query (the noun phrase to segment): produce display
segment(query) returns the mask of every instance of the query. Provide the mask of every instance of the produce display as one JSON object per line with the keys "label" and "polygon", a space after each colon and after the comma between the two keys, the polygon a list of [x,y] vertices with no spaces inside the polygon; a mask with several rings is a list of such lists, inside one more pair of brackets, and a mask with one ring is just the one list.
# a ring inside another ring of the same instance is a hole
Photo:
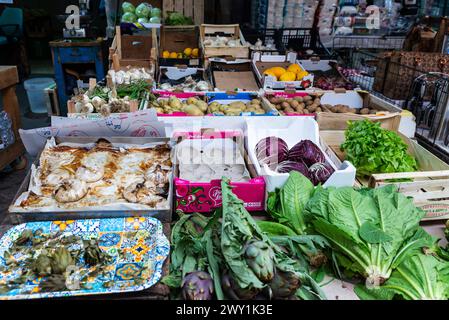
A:
{"label": "produce display", "polygon": [[372,122],[368,120],[351,122],[350,123],[345,133],[345,141],[341,146],[342,151],[346,151],[346,159],[352,163],[357,169],[357,175],[362,177],[377,173],[413,172],[418,170],[418,165],[415,158],[408,154],[408,146],[397,133],[381,128],[380,123]]}
{"label": "produce display", "polygon": [[218,36],[212,37],[206,37],[206,38],[202,44],[206,47],[226,47],[230,48],[235,47],[241,47],[242,43],[240,39],[234,39],[227,37],[223,37],[216,35]]}
{"label": "produce display", "polygon": [[153,7],[149,4],[144,2],[140,4],[136,7],[132,4],[128,2],[122,2],[122,9],[123,13],[121,18],[121,22],[130,23],[144,23],[161,24],[161,11],[159,8]]}
{"label": "produce display", "polygon": [[154,81],[152,74],[154,74],[154,70],[148,70],[144,68],[128,68],[130,69],[116,71],[114,70],[108,70],[108,76],[110,76],[112,81],[115,85],[119,85],[126,84],[128,85],[133,83],[133,82],[141,80]]}
{"label": "produce display", "polygon": [[203,116],[207,113],[208,107],[207,103],[202,99],[198,97],[193,97],[186,99],[180,99],[176,97],[171,97],[169,98],[160,98],[151,102],[150,106],[155,108],[158,114],[165,114],[169,115],[178,112],[183,112],[191,116]]}
{"label": "produce display", "polygon": [[165,24],[170,26],[183,25],[194,25],[193,19],[191,17],[187,17],[185,16],[181,13],[174,11],[169,11],[171,12],[167,12],[167,15],[165,19]]}
{"label": "produce display", "polygon": [[327,163],[324,154],[316,144],[309,140],[303,140],[298,143],[289,150],[286,142],[280,138],[274,137],[267,137],[258,142],[255,149],[256,156],[261,166],[265,164],[272,170],[281,173],[289,173],[293,171],[299,172],[311,181],[315,185],[324,184],[335,171],[331,165]]}
{"label": "produce display", "polygon": [[[85,114],[98,113],[107,118],[111,113],[123,113],[131,111],[131,105],[134,101],[136,105],[136,109],[146,102],[152,94],[150,93],[151,85],[145,80],[133,80],[128,84],[124,83],[118,85],[114,88],[110,88],[98,85],[82,94],[73,97],[72,100],[74,107],[76,113],[83,113]],[[114,76],[115,81],[119,80],[121,83],[122,79],[116,74],[109,74]]]}
{"label": "produce display", "polygon": [[97,208],[104,210],[111,210],[125,208],[137,210],[154,209],[170,209],[170,199],[168,199],[172,163],[170,157],[170,148],[166,145],[150,145],[146,146],[126,145],[116,146],[105,140],[100,140],[92,146],[84,145],[78,146],[58,144],[53,139],[48,141],[40,157],[38,167],[32,166],[31,173],[31,180],[28,190],[21,195],[13,205],[11,209],[17,212],[25,212],[36,211],[41,212],[69,210],[74,211]]}
{"label": "produce display", "polygon": [[162,57],[166,59],[194,59],[199,57],[199,49],[197,48],[186,48],[181,52],[175,52],[163,51],[162,53]]}
{"label": "produce display", "polygon": [[273,96],[268,98],[271,104],[283,115],[288,114],[312,114],[324,111],[323,110],[319,96],[315,95],[305,95],[307,96],[300,97],[300,96],[292,98],[285,98]]}
{"label": "produce display", "polygon": [[274,77],[276,81],[289,82],[295,81],[299,81],[304,80],[302,79],[310,74],[299,65],[297,64],[292,64],[290,65],[289,65],[287,69],[286,69],[282,67],[273,67],[266,70],[265,70],[263,74],[266,75]]}
{"label": "produce display", "polygon": [[221,187],[223,195],[223,209],[217,211],[213,217],[208,218],[199,214],[187,215],[182,215],[174,227],[172,233],[172,252],[169,276],[164,278],[163,282],[171,287],[173,295],[188,300],[204,300],[221,299],[241,300],[257,298],[267,300],[270,296],[276,299],[325,299],[324,294],[309,273],[309,266],[299,259],[291,258],[262,231],[255,221],[245,209],[242,202],[234,195],[227,179],[223,179]]}
{"label": "produce display", "polygon": [[246,102],[247,101],[226,101],[226,103],[220,100],[211,102],[208,107],[208,113],[216,115],[235,116],[239,116],[243,113],[252,113],[258,115],[263,115],[267,113],[262,107],[262,103],[260,98],[255,98],[250,101]]}

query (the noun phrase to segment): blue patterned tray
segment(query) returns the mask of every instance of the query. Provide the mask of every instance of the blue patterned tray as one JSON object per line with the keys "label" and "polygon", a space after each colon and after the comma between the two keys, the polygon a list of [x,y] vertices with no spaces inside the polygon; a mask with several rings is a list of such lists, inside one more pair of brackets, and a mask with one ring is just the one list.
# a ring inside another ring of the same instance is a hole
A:
{"label": "blue patterned tray", "polygon": [[[35,222],[23,224],[8,230],[0,240],[0,266],[5,267],[4,272],[0,271],[0,284],[4,284],[9,280],[16,278],[16,271],[12,272],[5,266],[4,252],[8,250],[25,229],[36,230],[42,230],[44,234],[62,231],[64,235],[75,235],[85,239],[100,239],[100,248],[113,257],[113,261],[107,268],[107,276],[103,275],[88,279],[88,289],[83,288],[75,291],[55,292],[39,292],[39,284],[42,279],[38,278],[23,285],[18,289],[11,290],[5,295],[0,295],[0,300],[34,299],[118,293],[142,291],[149,288],[156,284],[161,278],[163,265],[169,254],[170,246],[168,239],[163,233],[163,227],[161,222],[154,218],[142,217],[123,218],[51,222]],[[139,272],[145,280],[137,286],[133,279]],[[131,232],[136,232],[134,237],[126,237]],[[106,283],[112,284],[106,288],[102,285]],[[119,255],[119,250],[124,254]]]}

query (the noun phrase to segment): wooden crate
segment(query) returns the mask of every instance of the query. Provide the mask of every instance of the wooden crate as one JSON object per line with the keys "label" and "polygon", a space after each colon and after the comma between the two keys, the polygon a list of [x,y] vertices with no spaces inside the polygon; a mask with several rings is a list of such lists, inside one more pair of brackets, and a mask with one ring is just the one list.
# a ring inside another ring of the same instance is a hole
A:
{"label": "wooden crate", "polygon": [[[416,142],[400,134],[401,138],[409,147],[409,153],[415,157],[419,165],[421,171],[415,172],[411,172],[384,174],[374,174],[367,178],[357,178],[356,186],[361,186],[374,188],[390,184],[395,184],[401,193],[414,198],[415,205],[425,211],[426,215],[423,221],[436,220],[445,220],[449,218],[449,165],[445,163]],[[330,130],[328,131],[320,131],[320,136],[323,143],[326,147],[326,153],[334,153],[337,159],[341,161],[345,160],[345,153],[340,150],[340,145],[345,141],[344,131]],[[396,180],[401,179],[407,179],[407,181],[401,182],[391,181],[392,179]]]}
{"label": "wooden crate", "polygon": [[[19,159],[24,153],[25,149],[18,132],[21,125],[21,120],[19,104],[16,92],[16,85],[19,81],[17,67],[13,66],[0,66],[0,96],[3,102],[3,110],[7,113],[11,120],[13,133],[16,141],[11,145],[4,149],[0,150],[0,170],[1,170],[10,164],[15,160]],[[17,169],[21,169],[17,165]]]}
{"label": "wooden crate", "polygon": [[151,36],[135,35],[122,35],[120,27],[116,27],[116,33],[109,51],[110,69],[119,70],[123,67],[131,66],[132,67],[144,67],[151,70],[152,66],[156,69],[158,53],[158,44],[157,29],[153,28],[151,31]]}
{"label": "wooden crate", "polygon": [[[165,66],[186,65],[190,67],[202,67],[202,52],[199,43],[199,26],[161,26],[161,32],[159,52],[159,66]],[[174,59],[170,58],[163,58],[162,55],[164,51],[175,52],[183,52],[186,48],[199,49],[199,54],[198,58],[178,58]]]}
{"label": "wooden crate", "polygon": [[163,0],[163,4],[162,9],[164,17],[168,11],[176,11],[182,14],[187,17],[191,17],[193,20],[195,25],[199,25],[204,23],[204,4],[205,0]]}
{"label": "wooden crate", "polygon": [[[200,39],[201,47],[203,51],[205,58],[216,57],[228,57],[248,59],[249,55],[249,46],[245,40],[238,24],[228,25],[220,25],[202,24],[200,28]],[[240,39],[242,45],[235,47],[222,47],[204,46],[204,42],[207,37],[218,35],[237,40],[235,39]]]}

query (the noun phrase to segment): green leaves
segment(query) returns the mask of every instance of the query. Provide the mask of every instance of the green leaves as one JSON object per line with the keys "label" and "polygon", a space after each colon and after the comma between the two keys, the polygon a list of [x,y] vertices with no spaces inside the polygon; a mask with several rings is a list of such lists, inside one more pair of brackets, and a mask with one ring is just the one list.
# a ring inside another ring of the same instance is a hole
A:
{"label": "green leaves", "polygon": [[413,201],[401,194],[394,187],[389,186],[371,190],[366,189],[358,190],[351,188],[327,189],[318,189],[306,207],[305,216],[312,221],[313,228],[328,240],[333,249],[339,265],[354,272],[358,273],[374,282],[381,282],[389,277],[393,269],[405,259],[416,252],[417,248],[422,248],[424,243],[418,235],[419,222],[425,213],[413,205]]}
{"label": "green leaves", "polygon": [[289,178],[283,188],[269,195],[268,204],[268,210],[272,217],[282,224],[289,227],[298,234],[304,234],[306,229],[306,223],[304,217],[304,210],[314,191],[314,187],[310,180],[298,172],[294,171],[290,173]]}
{"label": "green leaves", "polygon": [[359,230],[359,234],[362,239],[368,243],[375,244],[384,243],[389,241],[393,241],[391,236],[387,234],[375,225],[374,224],[369,222],[365,222],[360,228]]}
{"label": "green leaves", "polygon": [[396,132],[386,130],[380,127],[380,123],[372,122],[368,120],[351,122],[345,134],[346,140],[341,146],[342,151],[346,151],[346,157],[357,169],[357,176],[368,176],[375,173],[413,172],[417,170],[418,166],[415,159],[407,153],[408,147]]}
{"label": "green leaves", "polygon": [[443,261],[431,255],[420,254],[409,257],[402,263],[398,267],[392,274],[388,281],[382,286],[375,288],[370,288],[360,285],[356,287],[355,291],[359,298],[366,300],[379,299],[392,299],[396,297],[407,300],[448,300],[449,284],[448,279],[449,263]]}

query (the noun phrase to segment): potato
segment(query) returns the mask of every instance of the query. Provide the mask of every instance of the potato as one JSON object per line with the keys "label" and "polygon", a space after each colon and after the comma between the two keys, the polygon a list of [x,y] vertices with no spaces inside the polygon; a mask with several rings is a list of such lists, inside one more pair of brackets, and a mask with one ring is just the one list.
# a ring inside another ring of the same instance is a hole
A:
{"label": "potato", "polygon": [[299,103],[299,106],[298,107],[302,109],[304,109],[306,107],[305,103]]}
{"label": "potato", "polygon": [[196,98],[192,97],[187,99],[187,104],[196,105],[197,101],[200,101]]}
{"label": "potato", "polygon": [[195,116],[202,116],[205,114],[195,105],[187,105],[184,109],[184,113],[185,111],[188,115]]}
{"label": "potato", "polygon": [[261,103],[262,102],[258,99],[253,99],[251,102],[251,104],[256,104],[260,105]]}
{"label": "potato", "polygon": [[203,101],[197,100],[195,104],[202,112],[206,112],[208,108],[208,107],[207,103]]}
{"label": "potato", "polygon": [[318,113],[319,112],[323,112],[322,108],[320,107],[319,107],[314,111]]}
{"label": "potato", "polygon": [[321,104],[321,100],[319,98],[315,98],[314,100],[314,104],[320,105]]}
{"label": "potato", "polygon": [[309,106],[315,103],[311,100],[307,100],[309,101],[306,101],[306,106]]}
{"label": "potato", "polygon": [[280,104],[276,104],[275,107],[277,110],[282,110],[282,106]]}
{"label": "potato", "polygon": [[304,109],[303,115],[304,114],[310,114],[310,111],[308,109]]}
{"label": "potato", "polygon": [[286,108],[283,110],[287,113],[294,113],[295,112],[294,108],[293,110],[290,106]]}
{"label": "potato", "polygon": [[369,114],[370,110],[369,108],[363,108],[361,109],[360,110],[360,114],[364,115]]}
{"label": "potato", "polygon": [[246,105],[242,102],[238,101],[239,102],[234,102],[228,105],[231,107],[229,108],[244,110],[246,109]]}
{"label": "potato", "polygon": [[304,101],[303,97],[296,97],[292,99],[296,101],[298,102],[301,103]]}
{"label": "potato", "polygon": [[295,100],[292,100],[289,102],[291,107],[296,109],[299,105],[299,102]]}
{"label": "potato", "polygon": [[272,98],[269,98],[270,103],[274,104],[275,105],[280,103],[278,98],[274,97],[270,97]]}
{"label": "potato", "polygon": [[260,109],[255,109],[257,110],[253,113],[258,114],[266,114],[266,112],[264,110]]}
{"label": "potato", "polygon": [[311,113],[315,112],[318,107],[317,105],[313,104],[309,106],[308,105],[307,110],[310,111]]}
{"label": "potato", "polygon": [[313,100],[314,99],[310,96],[306,96],[304,97],[303,98],[304,103],[305,102]]}
{"label": "potato", "polygon": [[162,108],[158,107],[159,108],[155,108],[157,113],[160,114],[164,114],[165,112],[166,111]]}
{"label": "potato", "polygon": [[281,105],[284,110],[287,108],[291,108],[290,104],[287,102],[282,102],[282,104]]}

